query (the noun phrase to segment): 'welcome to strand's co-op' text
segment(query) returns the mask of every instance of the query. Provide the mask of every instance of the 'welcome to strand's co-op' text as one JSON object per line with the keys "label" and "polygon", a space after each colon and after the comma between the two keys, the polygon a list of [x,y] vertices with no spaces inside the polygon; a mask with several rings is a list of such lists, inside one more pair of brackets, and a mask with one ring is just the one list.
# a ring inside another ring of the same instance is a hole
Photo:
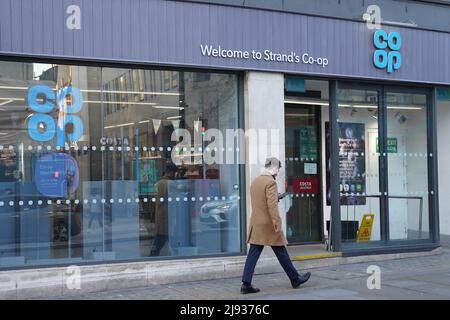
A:
{"label": "'welcome to strand's co-op' text", "polygon": [[294,50],[287,54],[285,53],[276,53],[269,50],[259,51],[251,50],[253,51],[239,50],[223,49],[220,45],[216,47],[209,45],[200,45],[202,55],[207,56],[220,58],[235,59],[247,59],[260,60],[274,62],[299,63],[309,64],[311,65],[315,64],[321,66],[325,68],[329,64],[328,58],[320,57],[316,58],[307,53],[297,54]]}

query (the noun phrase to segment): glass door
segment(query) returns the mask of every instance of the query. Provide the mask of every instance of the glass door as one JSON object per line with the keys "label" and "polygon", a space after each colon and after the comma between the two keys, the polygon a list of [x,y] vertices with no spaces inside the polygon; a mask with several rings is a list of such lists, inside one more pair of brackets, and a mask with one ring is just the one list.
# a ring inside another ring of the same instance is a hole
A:
{"label": "glass door", "polygon": [[289,209],[286,214],[287,224],[287,238],[290,243],[322,242],[322,219],[321,191],[320,132],[320,121],[321,117],[320,106],[315,106],[299,104],[291,104],[287,103],[285,106],[285,128],[286,150],[286,176],[287,190],[290,194],[286,202]]}
{"label": "glass door", "polygon": [[386,106],[387,140],[386,139],[388,204],[389,218],[389,240],[413,240],[429,238],[429,212],[427,199],[429,195],[428,170],[428,161],[433,155],[428,151],[427,116],[427,94],[418,92],[388,88],[386,92]]}
{"label": "glass door", "polygon": [[401,241],[409,240],[418,241],[430,239],[430,214],[429,205],[433,195],[430,186],[429,168],[433,155],[428,146],[432,141],[429,134],[430,94],[428,90],[402,87],[381,86],[347,83],[339,83],[338,96],[337,129],[339,153],[339,204],[342,234],[341,239],[344,249],[392,245]]}

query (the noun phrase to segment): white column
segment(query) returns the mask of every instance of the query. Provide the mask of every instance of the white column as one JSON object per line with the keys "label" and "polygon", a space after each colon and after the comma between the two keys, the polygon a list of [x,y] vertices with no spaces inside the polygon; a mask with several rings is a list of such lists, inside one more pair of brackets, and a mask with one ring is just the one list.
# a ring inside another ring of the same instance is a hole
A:
{"label": "white column", "polygon": [[[270,156],[277,157],[282,162],[282,168],[277,178],[278,192],[285,192],[285,140],[284,136],[285,132],[284,101],[284,74],[260,72],[247,72],[244,85],[245,121],[246,134],[251,131],[256,132],[256,135],[249,134],[246,145],[246,165],[247,225],[248,227],[251,212],[250,191],[250,187],[251,181],[259,175],[264,165],[265,159]],[[284,208],[284,201],[280,201],[279,206],[279,210],[283,223],[283,229],[286,234],[286,222]]]}

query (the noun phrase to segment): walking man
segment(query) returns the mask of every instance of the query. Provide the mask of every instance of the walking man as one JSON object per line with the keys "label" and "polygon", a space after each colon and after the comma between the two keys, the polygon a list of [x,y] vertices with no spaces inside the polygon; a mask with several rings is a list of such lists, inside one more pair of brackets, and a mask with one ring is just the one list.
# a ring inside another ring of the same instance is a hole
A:
{"label": "walking man", "polygon": [[242,294],[257,293],[260,289],[253,287],[251,283],[255,267],[264,246],[271,246],[277,258],[290,280],[293,288],[297,288],[308,280],[311,274],[308,272],[304,274],[299,274],[293,265],[286,249],[287,241],[281,228],[281,218],[278,211],[278,201],[282,198],[278,194],[276,182],[276,177],[281,166],[280,160],[273,158],[268,158],[265,163],[265,167],[262,173],[252,183],[250,189],[251,197],[252,211],[247,242],[251,245],[250,246],[243,273],[241,291]]}

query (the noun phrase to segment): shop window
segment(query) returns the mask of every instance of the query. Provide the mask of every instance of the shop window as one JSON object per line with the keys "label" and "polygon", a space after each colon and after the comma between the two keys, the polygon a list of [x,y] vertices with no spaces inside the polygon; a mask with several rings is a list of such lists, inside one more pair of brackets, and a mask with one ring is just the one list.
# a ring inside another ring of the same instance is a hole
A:
{"label": "shop window", "polygon": [[429,163],[434,155],[428,149],[429,140],[427,115],[428,111],[428,99],[426,90],[402,89],[376,86],[370,87],[343,84],[339,92],[339,138],[340,211],[342,224],[354,224],[353,228],[347,228],[352,234],[341,235],[344,248],[371,247],[393,245],[403,241],[426,241],[430,239],[430,219],[429,202],[434,193],[429,186]]}
{"label": "shop window", "polygon": [[[238,165],[217,163],[206,164],[198,148],[206,147],[209,142],[200,137],[200,145],[194,145],[194,137],[209,129],[238,129],[238,83],[236,74],[204,73],[199,78],[196,72],[91,67],[59,64],[0,62],[3,71],[0,84],[0,267],[60,264],[162,257],[215,255],[241,252],[240,176]],[[182,153],[173,152],[179,142],[171,138],[177,129],[183,129],[191,134],[193,150]]]}

